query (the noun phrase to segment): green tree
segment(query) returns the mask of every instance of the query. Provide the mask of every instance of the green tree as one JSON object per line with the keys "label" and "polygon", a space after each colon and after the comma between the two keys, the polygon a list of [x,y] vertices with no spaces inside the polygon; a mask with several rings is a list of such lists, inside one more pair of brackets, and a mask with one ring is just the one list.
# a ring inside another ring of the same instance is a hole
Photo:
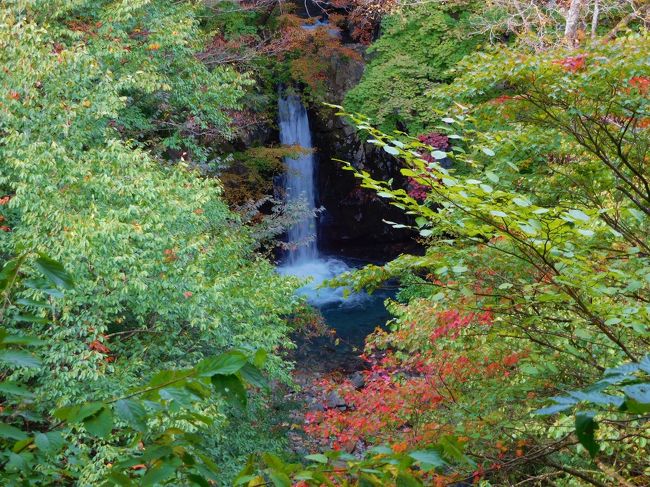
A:
{"label": "green tree", "polygon": [[437,120],[431,109],[427,93],[437,85],[451,82],[456,75],[449,70],[466,55],[474,51],[480,42],[479,38],[471,35],[467,27],[467,21],[475,7],[472,2],[452,2],[448,3],[428,3],[402,8],[397,12],[384,18],[379,39],[369,47],[368,56],[369,60],[364,76],[359,85],[347,94],[344,105],[349,111],[367,114],[382,130],[390,131],[400,126],[413,134],[422,133],[436,124]]}
{"label": "green tree", "polygon": [[[407,366],[417,353],[449,379],[456,370],[479,371],[452,383],[449,410],[433,408],[429,416],[438,423],[456,424],[456,430],[469,436],[468,450],[484,462],[479,474],[505,482],[552,474],[595,485],[624,482],[641,486],[647,479],[647,414],[648,280],[648,127],[649,103],[648,36],[640,33],[608,43],[594,43],[577,52],[561,48],[527,55],[515,48],[469,58],[458,67],[466,73],[447,88],[434,93],[440,103],[455,101],[457,109],[441,120],[441,128],[452,144],[448,153],[410,139],[397,140],[371,127],[368,120],[355,116],[356,125],[369,133],[371,142],[403,160],[402,174],[426,189],[425,199],[356,171],[363,184],[413,216],[427,249],[425,256],[403,256],[381,268],[372,266],[336,282],[371,288],[392,277],[403,278],[402,302],[391,305],[397,316],[390,335],[377,335],[370,345],[391,351]],[[435,162],[447,157],[454,159],[454,168],[448,171]],[[450,319],[445,309],[470,317],[466,320]],[[443,372],[448,363],[459,363],[451,372]],[[544,151],[535,155],[532,146]]]}
{"label": "green tree", "polygon": [[[227,67],[208,71],[193,56],[201,37],[197,27],[203,6],[189,2],[59,2],[27,1],[4,5],[0,19],[0,105],[2,216],[6,231],[0,232],[0,252],[8,258],[26,249],[47,253],[67,265],[77,284],[58,300],[49,321],[32,321],[29,334],[49,341],[42,353],[43,368],[17,373],[30,380],[38,400],[37,414],[49,414],[53,408],[82,402],[90,397],[102,402],[141,384],[143,374],[194,366],[206,357],[231,348],[264,349],[272,352],[265,369],[276,379],[287,380],[289,366],[281,357],[283,350],[292,346],[285,317],[294,310],[293,283],[277,275],[272,266],[254,254],[255,242],[222,200],[219,181],[204,178],[186,164],[166,165],[156,138],[160,133],[160,112],[166,105],[173,112],[166,140],[181,132],[173,117],[194,117],[198,127],[205,123],[227,134],[225,111],[240,99],[245,78]],[[71,440],[83,460],[69,465],[70,474],[85,484],[97,482],[106,464],[114,461],[120,450],[111,443],[77,433]],[[194,412],[214,419],[196,434],[214,438],[225,426],[225,401],[195,407]],[[42,299],[39,290],[26,286],[17,297],[27,300]],[[26,308],[39,319],[48,313],[35,305]],[[252,400],[249,414],[268,406],[262,401]],[[241,429],[252,427],[252,420],[241,418]],[[236,446],[241,450],[259,448],[255,443]],[[20,334],[8,324],[9,334]]]}

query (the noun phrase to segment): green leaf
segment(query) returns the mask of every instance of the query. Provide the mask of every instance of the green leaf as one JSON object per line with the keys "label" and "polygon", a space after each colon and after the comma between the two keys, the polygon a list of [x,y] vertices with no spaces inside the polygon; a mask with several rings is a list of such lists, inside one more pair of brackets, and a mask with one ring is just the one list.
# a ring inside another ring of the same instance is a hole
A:
{"label": "green leaf", "polygon": [[42,451],[47,454],[56,454],[63,448],[64,444],[64,440],[62,436],[59,432],[49,432],[47,433],[36,433],[34,438],[34,442],[37,447]]}
{"label": "green leaf", "polygon": [[411,475],[403,472],[404,473],[399,473],[396,479],[396,487],[422,487],[423,484],[417,479]]}
{"label": "green leaf", "polygon": [[650,374],[650,355],[646,355],[643,359],[640,360],[639,365],[640,369],[644,371],[648,374]]}
{"label": "green leaf", "polygon": [[41,254],[39,258],[35,261],[34,266],[53,284],[57,287],[65,289],[72,289],[74,286],[74,282],[72,278],[65,270],[61,264],[48,257],[45,255]]}
{"label": "green leaf", "polygon": [[199,377],[211,377],[218,374],[223,375],[229,375],[237,372],[244,367],[247,362],[247,357],[244,353],[237,351],[230,351],[216,357],[207,358],[199,363],[196,368]]}
{"label": "green leaf", "polygon": [[263,366],[266,362],[268,357],[268,353],[265,349],[261,349],[256,351],[253,357],[252,361],[253,365],[259,368],[263,367]]}
{"label": "green leaf", "polygon": [[626,411],[633,414],[645,414],[650,412],[650,403],[640,403],[628,397],[625,401],[624,406]]}
{"label": "green leaf", "polygon": [[17,258],[10,260],[4,264],[3,268],[0,272],[0,291],[3,291],[14,282],[17,275],[19,269],[26,257],[26,254]]}
{"label": "green leaf", "polygon": [[487,155],[490,157],[494,157],[495,156],[495,152],[492,150],[488,148],[482,148],[481,150]]}
{"label": "green leaf", "polygon": [[272,469],[269,473],[269,477],[275,487],[291,487],[292,485],[290,478],[284,473]]}
{"label": "green leaf", "polygon": [[323,464],[327,464],[329,460],[328,460],[327,456],[326,456],[322,454],[311,454],[313,455],[308,455],[304,457],[308,460],[309,460]]}
{"label": "green leaf", "polygon": [[29,353],[18,350],[0,350],[0,361],[11,367],[37,368],[41,366],[41,361]]}
{"label": "green leaf", "polygon": [[41,317],[28,313],[22,313],[13,317],[16,322],[23,322],[41,324],[45,324],[50,322],[49,318],[45,317]]}
{"label": "green leaf", "polygon": [[293,479],[298,481],[303,480],[314,480],[314,473],[313,473],[309,471],[305,470],[299,472],[294,475],[293,474]]}
{"label": "green leaf", "polygon": [[0,423],[0,438],[3,438],[15,440],[24,440],[29,436],[25,432],[13,426],[4,423]]}
{"label": "green leaf", "polygon": [[417,228],[421,228],[425,226],[429,223],[429,220],[423,217],[418,217],[415,219],[416,225],[419,227]]}
{"label": "green leaf", "polygon": [[104,404],[100,402],[93,402],[89,403],[85,403],[81,405],[77,405],[61,408],[54,413],[56,417],[67,420],[71,423],[75,423],[80,422],[87,418],[96,414],[104,407]]}
{"label": "green leaf", "polygon": [[512,200],[517,206],[523,207],[527,207],[531,206],[531,202],[526,199],[519,197],[517,197]]}
{"label": "green leaf", "polygon": [[100,411],[92,416],[88,417],[84,420],[84,426],[88,432],[101,438],[106,438],[111,432],[113,428],[113,415],[110,409],[104,406]]}
{"label": "green leaf", "polygon": [[247,383],[263,389],[268,387],[268,382],[264,376],[257,367],[247,362],[240,371],[241,376]]}
{"label": "green leaf", "polygon": [[12,396],[32,397],[34,393],[20,386],[15,382],[9,381],[0,382],[0,394],[7,396],[14,395]]}
{"label": "green leaf", "polygon": [[22,335],[10,335],[5,337],[2,341],[7,344],[24,345],[37,346],[46,344],[49,342],[34,337]]}
{"label": "green leaf", "polygon": [[247,397],[245,389],[239,378],[233,375],[214,375],[211,380],[215,390],[225,398],[230,403],[240,408],[245,408],[247,403]]}
{"label": "green leaf", "polygon": [[139,402],[128,399],[117,400],[115,404],[115,411],[118,417],[134,427],[140,431],[144,431],[146,428],[146,411],[143,405]]}
{"label": "green leaf", "polygon": [[611,395],[596,391],[589,391],[585,392],[581,391],[574,391],[569,393],[571,397],[573,397],[581,401],[590,402],[588,403],[603,405],[607,406],[612,405],[616,407],[620,407],[624,401],[622,397],[616,396]]}
{"label": "green leaf", "polygon": [[52,307],[50,303],[43,301],[37,301],[32,299],[22,298],[17,300],[16,299],[16,303],[25,306],[27,306],[39,308],[51,309]]}
{"label": "green leaf", "polygon": [[491,181],[496,184],[497,183],[501,180],[500,179],[498,175],[491,171],[486,171],[485,174],[487,178]]}
{"label": "green leaf", "polygon": [[465,463],[470,465],[474,465],[474,462],[466,456],[465,456],[463,451],[463,447],[456,437],[448,435],[442,437],[439,441],[439,445],[442,449],[444,455],[453,460],[459,463]]}
{"label": "green leaf", "polygon": [[384,145],[386,146],[383,146],[384,151],[392,155],[399,155],[400,151],[396,148],[393,147],[389,145]]}
{"label": "green leaf", "polygon": [[176,471],[176,467],[169,463],[163,462],[147,470],[147,473],[142,478],[140,485],[143,487],[155,486],[163,483],[175,474]]}
{"label": "green leaf", "polygon": [[594,419],[595,413],[591,412],[581,412],[576,414],[575,421],[576,434],[580,442],[587,450],[592,458],[596,456],[600,449],[599,445],[595,442],[594,434],[598,426]]}
{"label": "green leaf", "polygon": [[431,466],[435,468],[441,468],[447,465],[447,464],[441,456],[439,452],[434,450],[418,450],[418,451],[409,452],[409,456],[418,462],[424,465],[424,469],[427,470],[426,466]]}
{"label": "green leaf", "polygon": [[650,404],[650,383],[642,383],[628,386],[623,388],[623,392],[624,392],[626,396],[641,404]]}
{"label": "green leaf", "polygon": [[590,221],[590,217],[580,210],[574,209],[573,210],[569,210],[568,213],[573,219],[585,222],[589,222]]}

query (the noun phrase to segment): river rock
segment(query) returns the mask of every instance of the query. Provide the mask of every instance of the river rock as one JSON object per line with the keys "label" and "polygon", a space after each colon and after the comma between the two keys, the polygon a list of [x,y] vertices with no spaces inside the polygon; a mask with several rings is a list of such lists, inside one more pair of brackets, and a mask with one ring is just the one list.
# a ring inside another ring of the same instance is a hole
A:
{"label": "river rock", "polygon": [[358,390],[364,387],[365,385],[365,379],[363,375],[359,372],[355,372],[349,379],[351,384]]}
{"label": "river rock", "polygon": [[336,391],[332,391],[327,395],[325,400],[326,404],[330,409],[337,408],[342,408],[346,407],[346,403],[344,399],[340,397],[340,396]]}

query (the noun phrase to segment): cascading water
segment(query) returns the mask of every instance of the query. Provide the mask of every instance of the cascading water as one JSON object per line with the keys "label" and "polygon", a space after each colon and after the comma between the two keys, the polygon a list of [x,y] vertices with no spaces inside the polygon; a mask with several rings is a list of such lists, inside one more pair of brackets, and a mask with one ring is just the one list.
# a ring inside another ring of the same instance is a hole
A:
{"label": "cascading water", "polygon": [[[285,264],[278,270],[283,274],[292,275],[312,281],[300,290],[313,305],[321,306],[329,303],[344,302],[345,289],[317,288],[325,281],[351,269],[343,261],[331,258],[322,258],[319,254],[316,241],[316,216],[312,214],[292,227],[288,233],[290,247]],[[298,96],[294,95],[280,96],[279,105],[279,118],[280,140],[283,145],[293,146],[297,145],[309,150],[313,148],[307,111]],[[288,202],[306,202],[309,208],[315,208],[317,197],[315,182],[315,158],[312,152],[294,159],[286,158],[287,172],[285,180],[285,188]],[[349,302],[353,302],[362,296],[356,295]]]}
{"label": "cascading water", "polygon": [[[307,112],[299,97],[295,95],[290,95],[279,99],[279,117],[280,139],[281,143],[286,146],[299,146],[308,150],[312,149],[311,134]],[[315,162],[313,153],[310,152],[295,159],[286,159],[287,170],[285,187],[288,202],[304,201],[311,210],[316,207],[316,193],[314,181],[314,170]],[[293,247],[288,256],[288,264],[292,266],[300,265],[318,259],[318,252],[315,238],[316,230],[316,217],[313,215],[304,219],[292,227],[288,234],[289,242]]]}
{"label": "cascading water", "polygon": [[[343,288],[319,288],[322,283],[352,269],[347,263],[339,259],[320,255],[316,244],[317,217],[311,214],[288,231],[290,247],[285,263],[278,269],[280,273],[308,280],[308,284],[298,291],[313,305],[319,308],[324,320],[336,331],[337,341],[330,336],[319,337],[299,344],[295,358],[323,370],[338,368],[352,369],[359,367],[358,350],[362,348],[366,336],[390,318],[384,306],[384,300],[393,294],[380,291],[371,296],[365,293],[349,293]],[[299,145],[306,149],[312,149],[312,140],[307,111],[298,96],[286,95],[279,98],[279,125],[281,142],[285,145]],[[315,181],[315,158],[311,152],[295,159],[286,159],[287,171],[285,187],[288,202],[306,201],[310,208],[316,208],[317,196]],[[356,262],[355,267],[364,263]]]}

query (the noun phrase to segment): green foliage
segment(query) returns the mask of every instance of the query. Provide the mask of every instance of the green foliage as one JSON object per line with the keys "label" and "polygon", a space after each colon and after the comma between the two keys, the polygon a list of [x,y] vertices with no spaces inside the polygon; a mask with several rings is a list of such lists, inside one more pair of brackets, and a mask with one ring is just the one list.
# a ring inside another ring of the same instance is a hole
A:
{"label": "green foliage", "polygon": [[[130,390],[122,397],[71,405],[54,410],[52,415],[40,413],[29,386],[24,380],[0,382],[2,401],[0,432],[0,457],[3,485],[70,483],[76,476],[75,469],[69,467],[83,460],[73,439],[81,433],[87,442],[93,439],[111,441],[114,449],[119,452],[120,462],[102,468],[94,474],[108,485],[158,485],[185,481],[200,485],[219,480],[220,469],[212,459],[210,447],[196,432],[200,427],[214,423],[213,417],[193,411],[193,405],[221,397],[241,408],[246,408],[247,394],[244,387],[245,380],[264,388],[267,384],[257,367],[263,365],[266,355],[261,351],[251,356],[236,350],[202,360],[195,367],[158,371],[146,385]],[[5,377],[18,369],[38,369],[43,364],[29,352],[29,348],[49,343],[22,335],[9,335],[3,327],[0,331],[0,359]],[[22,286],[21,267],[28,257],[27,253],[5,264],[2,274],[14,276],[3,285],[3,314],[11,310],[15,289]],[[72,286],[72,279],[56,261],[41,255],[32,265],[41,272],[48,285],[61,288]],[[26,322],[24,315],[4,315],[5,323]]]}
{"label": "green foliage", "polygon": [[[453,463],[470,461],[461,450],[451,452],[451,443],[442,442],[425,450],[398,453],[385,446],[376,446],[369,449],[361,458],[341,451],[333,451],[308,455],[304,457],[305,463],[289,463],[274,455],[266,454],[257,459],[252,459],[235,480],[234,485],[256,486],[270,484],[279,487],[295,485],[306,486],[382,486],[391,485],[411,487],[431,485],[432,474],[448,470]],[[443,457],[453,458],[453,461],[446,461]]]}
{"label": "green foliage", "polygon": [[[419,355],[443,377],[451,377],[449,410],[439,408],[429,413],[438,423],[453,424],[470,437],[469,450],[495,463],[484,462],[482,475],[504,482],[547,474],[572,476],[563,466],[576,470],[576,478],[608,485],[629,478],[641,486],[647,479],[647,377],[641,364],[646,364],[649,319],[648,194],[649,39],[645,34],[587,46],[579,52],[557,49],[530,55],[511,50],[479,55],[459,65],[466,73],[447,88],[434,91],[435,98],[457,108],[441,121],[436,129],[450,138],[451,148],[445,153],[412,139],[387,136],[361,117],[352,117],[356,124],[370,135],[370,141],[403,161],[401,173],[427,189],[424,201],[365,172],[354,171],[363,185],[411,215],[427,249],[425,256],[403,256],[382,267],[372,266],[334,282],[369,288],[396,276],[404,280],[403,302],[390,305],[397,317],[389,334],[376,334],[371,347],[392,351],[403,368]],[[450,320],[459,314],[487,313],[485,320]],[[449,171],[435,162],[447,157],[455,161]],[[530,415],[550,400],[554,402],[538,416]],[[543,150],[534,160],[530,146]],[[496,446],[502,456],[495,457],[489,450]],[[576,417],[565,416],[577,406]]]}
{"label": "green foliage", "polygon": [[[191,145],[193,135],[175,125],[190,118],[197,127],[215,128],[221,136],[229,135],[224,111],[238,104],[245,78],[227,67],[209,71],[193,57],[202,39],[197,25],[203,7],[191,2],[33,2],[5,6],[0,23],[0,60],[4,70],[0,82],[0,143],[2,203],[0,210],[8,231],[0,231],[0,252],[5,256],[19,255],[23,248],[46,253],[66,264],[77,284],[72,288],[61,278],[55,265],[46,259],[25,270],[27,281],[5,312],[15,316],[21,303],[30,322],[29,334],[49,341],[41,356],[43,368],[15,371],[16,379],[28,379],[37,398],[35,413],[47,416],[55,407],[79,403],[91,396],[100,402],[122,394],[141,384],[143,375],[187,368],[228,348],[273,351],[265,367],[275,379],[287,380],[289,366],[280,358],[283,349],[291,346],[285,319],[294,308],[293,284],[276,274],[272,266],[252,253],[256,244],[222,200],[219,182],[202,178],[186,164],[165,166],[158,155],[178,136]],[[68,473],[84,484],[93,484],[120,452],[112,441],[88,437],[84,428],[74,429],[70,440],[77,452]],[[219,432],[231,407],[223,400],[195,402],[191,393],[171,389],[166,399],[190,404],[191,413],[212,419],[194,431],[203,441]],[[97,411],[94,433],[108,433],[107,413]],[[218,380],[217,387],[236,393],[242,405],[241,387],[231,380],[227,385]],[[6,324],[9,335],[19,335],[22,321]],[[170,428],[183,418],[159,420],[160,428]],[[253,417],[260,408],[256,400],[246,409]],[[43,286],[43,279],[52,279],[57,286]],[[253,428],[249,419],[242,422],[241,429]],[[11,269],[3,279],[13,279]]]}
{"label": "green foliage", "polygon": [[406,8],[383,19],[381,37],[370,47],[368,55],[370,60],[361,83],[347,94],[345,104],[346,110],[367,114],[382,130],[391,131],[398,126],[404,127],[412,134],[422,133],[436,124],[437,118],[426,95],[436,85],[452,81],[455,76],[449,70],[466,55],[475,50],[479,40],[468,33],[466,22],[471,12],[476,8],[472,2],[454,2],[450,3],[427,3]]}

